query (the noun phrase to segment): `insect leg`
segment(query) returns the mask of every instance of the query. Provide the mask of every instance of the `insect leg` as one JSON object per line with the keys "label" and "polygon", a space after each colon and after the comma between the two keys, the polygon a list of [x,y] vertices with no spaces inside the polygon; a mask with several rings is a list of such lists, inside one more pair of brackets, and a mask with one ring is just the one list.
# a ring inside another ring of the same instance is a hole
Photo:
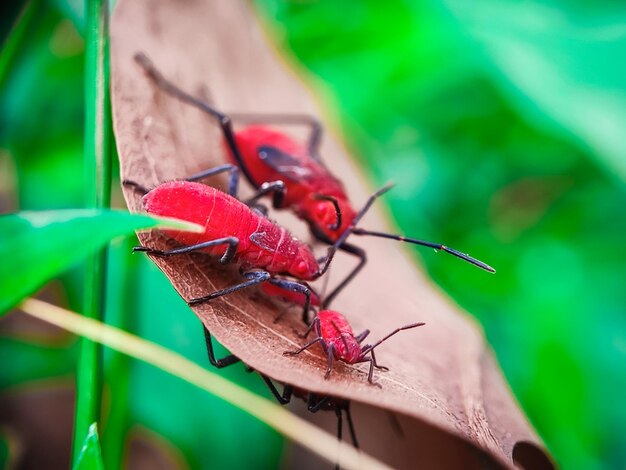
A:
{"label": "insect leg", "polygon": [[489,272],[495,273],[495,269],[483,262],[457,250],[444,245],[432,242],[410,238],[398,235],[384,233],[358,228],[353,228],[351,233],[355,235],[366,235],[395,240],[432,248],[436,250],[441,250]]}
{"label": "insect leg", "polygon": [[229,263],[235,255],[238,247],[239,241],[237,237],[225,237],[217,239],[175,249],[164,251],[142,246],[133,247],[133,252],[145,252],[152,255],[165,257],[192,252],[206,248],[223,244],[228,244],[228,247],[219,261],[223,264]]}
{"label": "insect leg", "polygon": [[331,400],[331,396],[326,396],[320,399],[317,394],[313,393],[309,393],[307,401],[307,407],[308,411],[312,413],[316,413],[325,405]]}
{"label": "insect leg", "polygon": [[241,362],[239,358],[232,354],[220,359],[216,359],[214,353],[211,334],[207,328],[203,324],[204,333],[205,337],[208,356],[210,363],[217,368],[223,368],[229,366],[238,362]]}
{"label": "insect leg", "polygon": [[248,180],[255,186],[259,186],[254,180],[247,169],[236,142],[232,128],[232,122],[229,116],[215,109],[201,99],[195,97],[179,88],[164,77],[156,68],[149,58],[144,53],[137,53],[134,57],[135,61],[143,68],[151,80],[162,90],[169,95],[178,99],[183,102],[195,107],[215,118],[220,126],[229,149],[238,165]]}
{"label": "insect leg", "polygon": [[274,208],[280,208],[282,204],[286,190],[284,181],[279,180],[271,182],[266,182],[261,185],[258,191],[255,195],[244,202],[247,206],[253,205],[262,197],[269,193],[273,193],[272,204]]}
{"label": "insect leg", "polygon": [[[318,399],[318,395],[313,393],[309,393],[307,401],[307,407],[308,411],[312,413],[316,413],[332,400],[332,397],[328,396]],[[337,435],[338,441],[342,441],[342,434],[343,422],[342,424],[341,406],[335,402],[334,410],[337,418],[338,427],[337,430]],[[340,469],[338,462],[335,466],[336,470]]]}
{"label": "insect leg", "polygon": [[328,363],[327,370],[325,374],[324,378],[327,379],[329,378],[331,373],[334,359],[335,351],[335,347],[333,343],[330,343],[327,348],[327,359]]}
{"label": "insect leg", "polygon": [[368,376],[368,382],[372,384],[374,384],[373,380],[374,364],[374,363],[371,357],[367,357],[369,358],[365,358],[361,361],[358,362],[369,362],[370,364]]}
{"label": "insect leg", "polygon": [[322,338],[318,336],[313,340],[300,348],[294,351],[287,351],[283,352],[284,357],[285,356],[292,356],[297,355],[319,342],[322,344],[325,344],[325,342]]}
{"label": "insect leg", "polygon": [[[337,419],[337,438],[340,443],[342,440],[342,436],[343,424],[342,415],[340,407],[336,406],[338,407],[335,407],[335,412]],[[338,460],[335,464],[335,470],[341,470],[340,465]]]}
{"label": "insect leg", "polygon": [[252,204],[254,205],[250,205],[250,209],[254,211],[263,217],[267,218],[268,216],[268,209],[265,205],[261,204]]}
{"label": "insect leg", "polygon": [[234,292],[266,281],[272,276],[266,271],[255,271],[253,272],[245,273],[244,276],[249,279],[249,280],[239,284],[220,290],[211,293],[203,297],[192,299],[187,302],[189,306],[197,305]]}
{"label": "insect leg", "polygon": [[351,415],[350,405],[350,401],[346,401],[344,406],[343,407],[343,408],[345,412],[348,424],[348,427],[354,447],[358,449],[359,448],[359,444],[357,440]]}
{"label": "insect leg", "polygon": [[303,309],[302,319],[305,324],[309,325],[309,320],[308,316],[309,312],[311,295],[311,291],[310,287],[304,284],[284,279],[270,279],[268,282],[281,288],[301,293],[305,296],[305,303]]}
{"label": "insect leg", "polygon": [[370,334],[370,330],[368,329],[366,329],[358,335],[355,338],[359,344],[366,339],[366,337]]}
{"label": "insect leg", "polygon": [[275,385],[271,379],[265,375],[259,373],[259,374],[266,384],[273,395],[280,404],[283,405],[290,403],[293,391],[293,387],[290,385],[283,385],[283,394],[279,393]]}
{"label": "insect leg", "polygon": [[236,197],[238,192],[239,174],[239,170],[237,166],[230,164],[224,164],[192,175],[183,179],[186,181],[195,182],[214,175],[225,172],[229,172],[229,186],[228,194],[232,196]]}
{"label": "insect leg", "polygon": [[354,278],[363,268],[367,261],[367,256],[365,251],[361,248],[345,242],[339,246],[339,249],[353,255],[358,256],[359,261],[355,268],[343,279],[323,301],[323,308],[327,308],[334,299]]}
{"label": "insect leg", "polygon": [[319,323],[319,319],[316,317],[308,326],[306,330],[303,334],[297,333],[300,338],[307,338],[311,331],[314,327],[318,330],[318,336],[321,336],[318,329]]}
{"label": "insect leg", "polygon": [[389,369],[389,368],[385,366],[382,366],[378,365],[375,355],[374,350],[371,350],[371,354],[372,360],[373,363],[375,368],[386,371],[390,370]]}
{"label": "insect leg", "polygon": [[342,441],[343,416],[342,418],[341,408],[337,406],[335,409],[335,413],[337,417],[338,428],[337,429],[337,435],[338,441]]}

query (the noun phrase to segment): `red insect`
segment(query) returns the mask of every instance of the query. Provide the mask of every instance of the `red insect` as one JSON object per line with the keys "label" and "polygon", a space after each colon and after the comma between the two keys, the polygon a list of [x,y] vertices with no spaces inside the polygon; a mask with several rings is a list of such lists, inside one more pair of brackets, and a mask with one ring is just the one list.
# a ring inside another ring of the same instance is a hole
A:
{"label": "red insect", "polygon": [[355,336],[350,325],[344,316],[338,312],[331,310],[323,310],[318,313],[304,335],[306,339],[312,328],[316,329],[317,337],[296,351],[287,351],[282,354],[288,356],[297,355],[316,344],[320,344],[327,355],[328,365],[325,376],[326,380],[330,376],[334,361],[338,360],[351,364],[370,362],[368,381],[373,384],[373,374],[374,368],[388,370],[388,368],[377,364],[374,349],[392,336],[401,331],[425,325],[423,322],[406,325],[395,330],[377,342],[372,345],[361,346],[361,344],[369,334],[369,329]]}
{"label": "red insect", "polygon": [[[346,416],[349,431],[354,447],[359,448],[350,411],[350,401],[343,399],[330,396],[323,396],[285,383],[281,394],[272,380],[267,376],[257,371],[266,384],[272,394],[279,403],[283,405],[290,403],[293,396],[301,399],[307,402],[307,407],[308,411],[315,413],[321,410],[326,411],[334,411],[337,417],[338,423],[337,434],[338,440],[342,439],[343,422],[342,411]],[[237,356],[231,354],[220,359],[215,358],[211,334],[205,326],[204,328],[208,357],[211,364],[218,368],[222,368],[232,365],[241,361]],[[253,371],[251,367],[247,367],[247,371]]]}
{"label": "red insect", "polygon": [[[144,54],[138,53],[134,58],[145,70],[154,83],[167,93],[202,110],[218,120],[222,130],[227,153],[233,162],[237,164],[251,184],[259,190],[259,195],[247,202],[252,203],[268,192],[270,183],[274,191],[273,204],[274,208],[290,208],[302,219],[306,221],[315,237],[328,244],[335,244],[349,227],[354,235],[366,235],[402,241],[441,250],[466,261],[489,272],[496,272],[492,267],[468,255],[442,244],[363,229],[355,227],[357,213],[352,206],[342,184],[325,166],[319,156],[318,149],[321,137],[322,127],[315,118],[305,115],[226,115],[180,89],[165,79]],[[254,124],[234,133],[231,121],[235,118],[240,121],[304,125],[312,127],[306,148],[283,133],[265,126]],[[337,248],[360,258],[354,270],[323,300],[326,307],[363,267],[367,260],[365,250],[344,241]],[[276,187],[277,181],[282,181],[283,188]]]}
{"label": "red insect", "polygon": [[[277,276],[290,276],[302,281],[316,280],[327,270],[337,248],[332,245],[328,250],[327,255],[318,262],[309,246],[294,237],[284,228],[276,224],[235,197],[238,184],[238,170],[234,165],[226,164],[197,174],[187,179],[166,182],[149,191],[136,182],[125,180],[124,184],[144,192],[143,204],[146,211],[150,214],[181,219],[203,226],[205,232],[197,233],[168,230],[164,232],[186,246],[168,251],[163,251],[147,247],[136,247],[133,251],[142,251],[157,256],[172,256],[199,250],[221,258],[222,263],[237,263],[246,281],[189,301],[188,305],[194,305],[214,299],[254,285],[269,282],[284,292],[294,292],[304,296],[303,309],[303,319],[308,325],[308,312],[311,301],[311,288],[305,283],[285,279]],[[229,189],[230,195],[195,181],[223,172],[230,172]],[[390,188],[385,187],[372,195],[357,217],[362,217],[376,198]],[[347,230],[341,240],[350,234]]]}

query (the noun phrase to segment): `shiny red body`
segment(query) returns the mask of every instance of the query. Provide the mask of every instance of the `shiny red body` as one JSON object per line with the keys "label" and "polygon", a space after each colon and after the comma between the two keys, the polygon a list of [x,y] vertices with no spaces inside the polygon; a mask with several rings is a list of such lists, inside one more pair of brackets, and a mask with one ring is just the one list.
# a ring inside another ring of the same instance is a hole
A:
{"label": "shiny red body", "polygon": [[326,353],[331,344],[334,346],[334,358],[350,364],[353,364],[363,359],[361,345],[355,337],[352,329],[350,325],[343,315],[338,312],[331,310],[322,310],[317,315],[319,323],[318,335],[325,341],[321,343]]}
{"label": "shiny red body", "polygon": [[[204,232],[197,233],[167,230],[167,234],[184,245],[191,245],[226,237],[237,237],[239,244],[233,262],[238,263],[245,270],[256,268],[265,270],[271,274],[287,274],[302,280],[312,280],[318,276],[320,268],[310,247],[293,236],[285,229],[253,211],[243,203],[235,198],[214,188],[198,183],[182,181],[171,181],[158,186],[146,194],[143,199],[144,207],[149,214],[180,219],[204,226]],[[227,245],[220,245],[203,250],[214,256],[223,256]]]}
{"label": "shiny red body", "polygon": [[[235,133],[235,139],[246,167],[247,172],[252,179],[252,183],[258,187],[265,182],[281,180],[285,183],[286,193],[282,206],[292,208],[298,217],[308,222],[317,233],[321,232],[331,244],[351,225],[356,214],[349,201],[342,183],[336,178],[322,165],[312,158],[307,149],[285,134],[262,125],[251,125]],[[295,163],[277,169],[267,164],[260,156],[260,147],[273,147],[289,155]],[[336,199],[342,214],[342,223],[340,227],[329,228],[337,222],[336,208],[330,201],[315,199],[316,195],[332,196]],[[237,164],[228,148],[226,152],[233,163]]]}

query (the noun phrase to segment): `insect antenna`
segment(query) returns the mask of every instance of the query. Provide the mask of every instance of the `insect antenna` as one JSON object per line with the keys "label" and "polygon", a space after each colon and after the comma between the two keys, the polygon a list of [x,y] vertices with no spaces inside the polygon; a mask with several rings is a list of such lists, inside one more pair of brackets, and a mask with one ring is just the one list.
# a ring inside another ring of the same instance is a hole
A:
{"label": "insect antenna", "polygon": [[139,183],[132,180],[125,179],[121,182],[123,186],[131,188],[143,194],[143,195],[147,194],[150,190],[144,186]]}
{"label": "insect antenna", "polygon": [[[327,298],[326,297],[326,296],[328,289],[330,279],[330,275],[326,276],[322,282],[321,289],[318,296],[319,300]],[[329,270],[327,272],[331,270],[329,268]]]}
{"label": "insect antenna", "polygon": [[165,92],[170,95],[175,97],[180,100],[189,104],[197,107],[219,119],[221,119],[223,115],[205,103],[185,92],[166,79],[149,58],[143,52],[139,52],[134,55],[134,60],[139,64],[154,83]]}
{"label": "insect antenna", "polygon": [[488,272],[495,273],[495,269],[487,264],[467,254],[461,252],[457,250],[438,243],[410,238],[398,235],[372,231],[354,227],[351,231],[352,234],[357,235],[367,235],[377,237],[390,239],[428,247],[443,251],[472,264]]}
{"label": "insect antenna", "polygon": [[139,52],[134,55],[134,60],[139,64],[154,83],[166,93],[214,117],[220,126],[225,139],[233,156],[241,170],[250,181],[254,181],[246,166],[236,142],[233,132],[231,118],[215,109],[205,102],[195,97],[179,88],[171,82],[167,80],[144,53]]}
{"label": "insect antenna", "polygon": [[417,323],[411,324],[398,328],[390,333],[380,340],[372,345],[366,346],[361,350],[361,355],[364,356],[371,351],[394,335],[401,331],[425,325],[425,322],[419,322]]}

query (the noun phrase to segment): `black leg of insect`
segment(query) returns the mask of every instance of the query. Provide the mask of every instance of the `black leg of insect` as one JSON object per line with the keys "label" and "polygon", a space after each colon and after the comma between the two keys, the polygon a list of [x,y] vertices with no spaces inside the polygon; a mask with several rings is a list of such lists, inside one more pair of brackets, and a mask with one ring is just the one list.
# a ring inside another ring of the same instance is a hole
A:
{"label": "black leg of insect", "polygon": [[353,279],[363,268],[367,261],[367,256],[365,251],[361,248],[345,242],[340,245],[340,249],[359,258],[359,261],[357,265],[324,299],[322,307],[326,309],[336,297]]}
{"label": "black leg of insect", "polygon": [[239,358],[232,354],[220,359],[216,359],[214,352],[211,334],[207,328],[203,325],[207,351],[209,360],[211,364],[217,368],[223,368],[239,362],[241,362]]}
{"label": "black leg of insect", "polygon": [[[228,193],[232,196],[236,196],[238,191],[239,175],[239,169],[237,166],[230,164],[226,164],[202,171],[181,180],[186,181],[195,182],[218,174],[226,172],[230,173],[229,178],[229,189]],[[125,186],[131,187],[142,194],[146,194],[151,190],[143,185],[132,180],[125,179],[121,182]]]}
{"label": "black leg of insect", "polygon": [[[237,198],[239,181],[239,169],[236,165],[228,164],[224,164],[213,168],[196,173],[181,180],[184,181],[196,182],[215,175],[226,172],[230,173],[228,187],[228,194]],[[266,215],[268,211],[261,205],[255,202],[266,194],[272,194],[274,203],[280,205],[285,193],[284,183],[281,181],[270,182],[265,184],[245,203],[250,206]],[[121,184],[132,188],[144,195],[151,191],[143,185],[132,180],[124,179]]]}
{"label": "black leg of insect", "polygon": [[242,274],[248,280],[243,282],[211,293],[207,295],[189,300],[188,305],[192,306],[207,302],[212,300],[258,284],[269,280],[271,277],[270,273],[263,271],[250,271]]}
{"label": "black leg of insect", "polygon": [[225,237],[218,239],[204,242],[192,245],[165,251],[143,246],[138,246],[133,248],[133,252],[143,252],[155,256],[166,257],[183,254],[205,249],[211,247],[225,244],[229,245],[224,254],[220,259],[221,264],[226,264],[232,261],[234,256],[236,253],[239,241],[236,237]]}
{"label": "black leg of insect", "polygon": [[238,193],[239,173],[239,169],[235,165],[225,164],[210,169],[199,172],[183,179],[186,181],[195,182],[223,172],[230,172],[228,193],[232,196],[236,197]]}
{"label": "black leg of insect", "polygon": [[246,205],[251,206],[255,206],[258,200],[269,193],[273,193],[273,197],[272,201],[273,207],[280,207],[284,198],[285,192],[285,186],[284,182],[280,181],[274,181],[262,184],[256,194],[252,197],[244,201]]}
{"label": "black leg of insect", "polygon": [[284,385],[282,394],[279,392],[276,387],[272,380],[267,376],[263,374],[259,373],[259,374],[266,384],[268,388],[277,401],[282,405],[290,403],[293,393],[293,387],[290,385]]}
{"label": "black leg of insect", "polygon": [[[355,428],[351,414],[350,401],[331,397],[330,396],[320,397],[313,393],[309,392],[303,392],[309,396],[306,398],[308,412],[316,413],[321,409],[333,409],[338,419],[338,425],[337,434],[338,440],[342,440],[342,429],[343,425],[342,421],[341,412],[344,411],[351,439],[354,447],[358,449],[360,446],[356,436]],[[283,405],[289,404],[294,394],[294,386],[284,384],[282,394],[277,388],[273,381],[264,374],[259,374],[276,400]],[[404,433],[400,424],[396,416],[392,412],[387,412],[388,418],[395,433],[400,437],[404,437]]]}
{"label": "black leg of insect", "polygon": [[[320,397],[316,394],[309,392],[305,392],[307,396],[307,408],[309,412],[316,413],[322,409],[334,409],[338,418],[338,429],[337,436],[340,441],[342,437],[342,418],[340,412],[344,411],[346,414],[349,430],[354,447],[359,448],[359,445],[356,436],[350,411],[350,402],[347,400],[338,399],[328,396]],[[259,374],[263,379],[272,394],[280,404],[286,405],[290,402],[294,392],[294,387],[290,385],[284,385],[282,394],[280,393],[271,379],[263,374]]]}

